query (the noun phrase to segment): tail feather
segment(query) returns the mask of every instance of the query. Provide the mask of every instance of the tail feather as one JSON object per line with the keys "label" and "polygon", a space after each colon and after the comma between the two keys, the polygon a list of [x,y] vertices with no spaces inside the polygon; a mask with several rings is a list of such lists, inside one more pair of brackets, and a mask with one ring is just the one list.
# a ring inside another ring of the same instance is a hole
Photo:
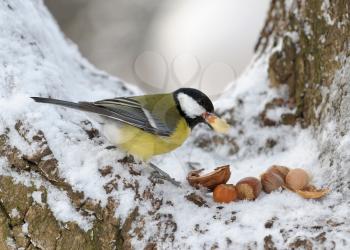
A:
{"label": "tail feather", "polygon": [[95,113],[103,116],[113,118],[111,119],[121,120],[121,118],[117,116],[116,116],[115,112],[113,112],[109,110],[102,107],[97,106],[92,103],[86,102],[81,102],[77,103],[66,101],[56,99],[39,97],[31,97],[33,100],[40,103],[44,103],[57,105],[70,108],[79,110],[87,112]]}
{"label": "tail feather", "polygon": [[81,105],[78,103],[77,103],[66,101],[55,99],[39,97],[31,97],[35,102],[44,103],[53,104],[62,106],[70,108],[78,109],[81,110]]}

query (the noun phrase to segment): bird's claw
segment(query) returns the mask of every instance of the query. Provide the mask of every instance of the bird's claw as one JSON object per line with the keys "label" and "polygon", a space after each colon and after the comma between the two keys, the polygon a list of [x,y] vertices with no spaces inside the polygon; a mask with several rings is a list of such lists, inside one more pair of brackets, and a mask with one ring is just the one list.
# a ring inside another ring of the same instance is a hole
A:
{"label": "bird's claw", "polygon": [[152,163],[149,164],[152,169],[154,169],[154,171],[152,173],[153,177],[158,179],[165,180],[169,182],[178,187],[182,186],[181,185],[181,183],[177,181],[168,174],[162,170]]}

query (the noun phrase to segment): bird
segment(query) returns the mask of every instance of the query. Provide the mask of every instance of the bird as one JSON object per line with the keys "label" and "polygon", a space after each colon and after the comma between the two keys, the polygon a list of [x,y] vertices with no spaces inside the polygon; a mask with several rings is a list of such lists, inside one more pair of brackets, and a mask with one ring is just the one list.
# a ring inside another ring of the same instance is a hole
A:
{"label": "bird", "polygon": [[[167,153],[181,146],[190,135],[193,128],[200,123],[204,123],[216,131],[222,133],[226,133],[230,127],[226,122],[215,114],[213,104],[209,97],[200,90],[192,88],[180,88],[173,92],[161,94],[152,94],[139,96],[119,97],[91,102],[73,102],[56,99],[41,97],[31,97],[35,102],[42,103],[52,104],[87,112],[98,115],[101,121],[103,134],[111,143],[139,159],[145,162],[149,161],[153,156]],[[153,164],[149,164],[165,179],[169,179],[169,175]]]}

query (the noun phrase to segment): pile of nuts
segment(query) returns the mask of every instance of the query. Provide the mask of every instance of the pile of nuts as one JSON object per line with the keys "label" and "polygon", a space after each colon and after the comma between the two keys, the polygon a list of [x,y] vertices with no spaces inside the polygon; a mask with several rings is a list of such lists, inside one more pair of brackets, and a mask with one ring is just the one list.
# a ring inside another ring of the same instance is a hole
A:
{"label": "pile of nuts", "polygon": [[260,177],[260,179],[253,177],[246,177],[237,182],[236,185],[226,183],[229,179],[231,174],[230,171],[229,166],[224,166],[217,168],[212,172],[201,176],[199,174],[202,170],[191,171],[187,178],[190,184],[195,187],[199,187],[201,186],[206,187],[211,191],[213,191],[213,200],[220,203],[227,203],[239,200],[255,200],[260,194],[262,190],[268,194],[276,190],[286,189],[294,192],[307,199],[317,199],[326,195],[329,191],[329,189],[318,189],[309,184],[310,178],[307,172],[300,168],[290,169],[283,166],[273,165],[265,172]]}

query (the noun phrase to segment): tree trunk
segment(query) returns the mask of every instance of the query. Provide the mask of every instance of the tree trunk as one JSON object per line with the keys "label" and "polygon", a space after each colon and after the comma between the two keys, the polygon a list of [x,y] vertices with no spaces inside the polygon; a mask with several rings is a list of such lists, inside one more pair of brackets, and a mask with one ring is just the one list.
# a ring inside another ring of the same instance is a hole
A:
{"label": "tree trunk", "polygon": [[[323,115],[326,115],[324,107],[329,97],[323,95],[322,90],[329,87],[334,80],[336,72],[344,66],[343,59],[349,56],[350,36],[350,25],[349,21],[350,9],[349,1],[344,0],[328,1],[310,0],[312,1],[304,1],[272,0],[271,6],[267,20],[255,49],[256,53],[261,53],[269,49],[278,47],[279,49],[270,56],[269,65],[269,77],[272,85],[277,86],[283,84],[288,85],[289,95],[296,104],[297,110],[296,115],[301,118],[304,125],[319,125]],[[341,98],[341,92],[338,97]]]}

